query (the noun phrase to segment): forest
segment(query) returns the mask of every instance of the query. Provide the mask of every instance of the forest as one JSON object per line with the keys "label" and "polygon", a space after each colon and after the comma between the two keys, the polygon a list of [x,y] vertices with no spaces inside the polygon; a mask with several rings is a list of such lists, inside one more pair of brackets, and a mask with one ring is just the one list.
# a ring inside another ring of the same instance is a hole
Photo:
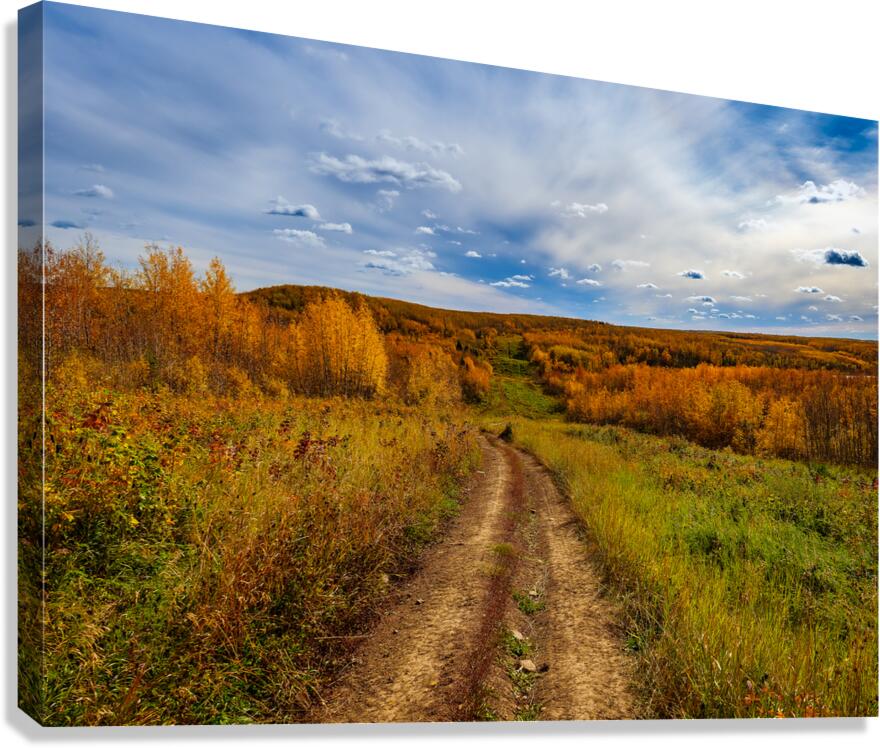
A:
{"label": "forest", "polygon": [[[182,249],[148,246],[130,272],[112,267],[88,234],[73,248],[19,251],[19,550],[21,706],[52,725],[297,721],[316,703],[352,633],[360,630],[395,579],[406,576],[458,506],[467,477],[479,466],[479,433],[512,423],[516,441],[554,469],[598,547],[613,588],[627,601],[631,650],[645,661],[652,714],[666,716],[814,716],[876,712],[876,555],[877,346],[876,341],[631,328],[577,319],[445,310],[328,288],[287,285],[239,293],[219,258],[198,274]],[[768,638],[787,631],[787,647],[750,647],[741,638],[750,621]],[[711,665],[731,649],[733,631],[739,643],[720,679]],[[719,593],[724,615],[699,590],[701,578]],[[618,503],[590,504],[595,485]],[[700,622],[718,629],[713,641],[699,641]],[[843,686],[820,692],[830,671]],[[776,547],[780,533],[793,540],[789,551]],[[672,564],[660,570],[644,549]],[[820,656],[809,643],[829,642]],[[681,612],[691,599],[695,618]]]}

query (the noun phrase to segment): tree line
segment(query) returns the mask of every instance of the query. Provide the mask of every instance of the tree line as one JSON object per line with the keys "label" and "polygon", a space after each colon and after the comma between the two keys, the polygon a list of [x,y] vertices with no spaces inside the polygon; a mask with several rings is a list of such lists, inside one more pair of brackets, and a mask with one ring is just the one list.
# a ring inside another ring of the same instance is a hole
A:
{"label": "tree line", "polygon": [[23,379],[37,380],[44,358],[49,376],[80,375],[126,387],[166,387],[179,392],[242,396],[256,392],[277,396],[295,392],[311,396],[376,397],[393,392],[408,402],[453,401],[476,393],[482,384],[473,382],[475,366],[450,341],[411,341],[399,335],[383,335],[364,299],[348,299],[333,290],[314,296],[294,315],[261,300],[237,293],[220,259],[213,259],[200,277],[182,249],[147,246],[133,273],[111,268],[94,239],[87,234],[75,247],[60,251],[49,245],[19,252],[19,345]]}

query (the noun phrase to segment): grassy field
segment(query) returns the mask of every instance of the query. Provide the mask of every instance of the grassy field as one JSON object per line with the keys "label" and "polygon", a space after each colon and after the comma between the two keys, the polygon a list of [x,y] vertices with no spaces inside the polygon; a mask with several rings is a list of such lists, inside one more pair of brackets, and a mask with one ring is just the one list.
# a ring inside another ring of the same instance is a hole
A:
{"label": "grassy field", "polygon": [[530,365],[526,357],[526,350],[521,336],[517,335],[499,337],[494,355],[490,359],[493,371],[489,390],[484,400],[478,407],[480,413],[484,416],[519,416],[527,418],[547,418],[560,417],[565,408],[558,399],[545,393],[534,375],[534,367]]}
{"label": "grassy field", "polygon": [[642,660],[644,695],[652,712],[663,717],[846,716],[877,714],[877,502],[873,471],[773,460],[763,460],[700,448],[681,440],[639,435],[621,428],[577,425],[515,417],[511,419],[516,442],[537,455],[556,474],[586,528],[614,592],[623,598],[627,612],[628,645]]}
{"label": "grassy field", "polygon": [[[22,658],[41,667],[23,667],[22,704],[54,725],[294,721],[302,714],[352,636],[363,630],[393,575],[404,572],[443,518],[456,510],[459,485],[478,458],[473,432],[458,418],[433,417],[407,408],[355,400],[185,398],[166,391],[123,393],[73,385],[51,389],[47,431],[46,533],[47,537],[45,621],[23,622]],[[38,611],[40,548],[23,540],[20,587],[23,611]],[[20,508],[22,539],[39,537],[40,497],[22,494]],[[39,436],[36,421],[23,421],[21,451],[33,449]],[[39,491],[38,475],[30,475],[22,483]],[[39,654],[41,625],[45,624],[44,657]]]}

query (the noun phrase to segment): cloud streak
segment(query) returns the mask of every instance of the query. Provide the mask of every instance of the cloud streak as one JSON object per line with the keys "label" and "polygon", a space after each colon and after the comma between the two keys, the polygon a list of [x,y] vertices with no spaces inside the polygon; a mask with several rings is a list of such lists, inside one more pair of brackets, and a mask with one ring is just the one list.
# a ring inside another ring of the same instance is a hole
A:
{"label": "cloud streak", "polygon": [[299,248],[306,249],[317,249],[325,247],[324,239],[312,231],[307,230],[287,229],[276,229],[273,232],[276,237],[281,240],[294,245]]}
{"label": "cloud streak", "polygon": [[404,162],[390,156],[371,159],[352,154],[340,158],[321,152],[314,155],[309,168],[312,173],[324,176],[331,176],[342,182],[354,184],[372,184],[386,182],[401,186],[407,189],[436,188],[456,193],[462,190],[461,184],[447,172],[433,167],[428,164]]}

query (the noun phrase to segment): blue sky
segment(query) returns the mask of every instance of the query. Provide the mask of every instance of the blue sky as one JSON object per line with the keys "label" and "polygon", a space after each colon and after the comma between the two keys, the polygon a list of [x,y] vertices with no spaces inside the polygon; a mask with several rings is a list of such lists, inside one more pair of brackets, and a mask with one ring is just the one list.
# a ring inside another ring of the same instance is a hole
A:
{"label": "blue sky", "polygon": [[631,325],[869,337],[877,336],[877,122],[867,121],[49,3],[45,7],[45,218],[50,239],[63,248],[92,231],[111,261],[132,269],[146,242],[182,245],[200,269],[215,254],[225,262],[240,290],[285,282],[328,285],[452,308],[563,314]]}

